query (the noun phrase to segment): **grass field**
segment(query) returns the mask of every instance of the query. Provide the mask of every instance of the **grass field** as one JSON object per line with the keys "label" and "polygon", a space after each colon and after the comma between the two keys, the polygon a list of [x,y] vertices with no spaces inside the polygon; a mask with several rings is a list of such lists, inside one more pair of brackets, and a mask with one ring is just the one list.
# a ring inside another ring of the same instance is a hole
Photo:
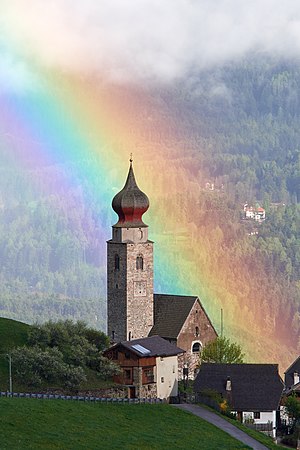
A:
{"label": "grass field", "polygon": [[1,450],[41,449],[134,449],[138,450],[147,449],[189,449],[226,450],[245,449],[249,448],[212,425],[183,411],[174,408],[168,405],[122,405],[79,403],[71,401],[26,399],[18,398],[0,398],[0,433],[1,439],[0,446]]}
{"label": "grass field", "polygon": [[5,391],[9,389],[8,378],[9,380],[8,369],[8,361],[6,355],[10,349],[17,346],[21,346],[25,344],[27,340],[27,334],[30,327],[29,325],[16,321],[4,318],[0,318],[0,389]]}

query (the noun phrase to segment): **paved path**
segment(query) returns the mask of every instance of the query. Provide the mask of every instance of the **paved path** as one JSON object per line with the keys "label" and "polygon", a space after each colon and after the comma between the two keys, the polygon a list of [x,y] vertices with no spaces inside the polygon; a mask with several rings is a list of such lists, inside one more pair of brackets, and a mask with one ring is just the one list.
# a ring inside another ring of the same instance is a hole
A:
{"label": "paved path", "polygon": [[196,415],[209,422],[226,432],[233,437],[254,449],[255,450],[268,450],[268,448],[251,437],[244,432],[233,425],[221,417],[206,409],[200,406],[191,404],[178,404],[173,406],[189,412]]}

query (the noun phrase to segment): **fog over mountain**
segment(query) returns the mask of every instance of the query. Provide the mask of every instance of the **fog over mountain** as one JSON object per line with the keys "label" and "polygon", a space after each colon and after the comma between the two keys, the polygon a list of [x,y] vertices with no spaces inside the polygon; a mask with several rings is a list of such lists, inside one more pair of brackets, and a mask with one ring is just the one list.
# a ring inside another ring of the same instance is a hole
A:
{"label": "fog over mountain", "polygon": [[221,65],[226,62],[238,59],[250,53],[275,55],[298,59],[300,55],[300,6],[298,0],[288,0],[284,2],[267,0],[255,0],[251,2],[239,2],[235,0],[198,1],[190,0],[112,0],[108,2],[98,2],[91,0],[76,2],[65,0],[46,2],[39,0],[10,0],[1,2],[0,9],[0,47],[2,55],[0,63],[0,79],[5,81],[6,87],[18,87],[22,81],[28,86],[35,83],[34,69],[35,63],[69,72],[75,72],[85,76],[95,74],[117,82],[145,82],[168,83],[179,77],[185,77],[192,68],[202,69]]}

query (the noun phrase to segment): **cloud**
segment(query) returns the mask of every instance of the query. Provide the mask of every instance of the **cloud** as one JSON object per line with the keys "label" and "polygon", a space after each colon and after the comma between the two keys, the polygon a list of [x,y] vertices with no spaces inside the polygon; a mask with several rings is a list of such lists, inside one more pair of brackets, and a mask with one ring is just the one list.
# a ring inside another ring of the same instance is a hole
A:
{"label": "cloud", "polygon": [[237,59],[250,52],[262,52],[293,57],[300,57],[300,3],[296,0],[254,0],[250,2],[243,0],[101,0],[54,0],[50,1],[36,0],[2,0],[0,7],[0,29],[3,42],[24,58],[33,58],[40,64],[86,75],[95,74],[115,81],[138,82],[168,82],[186,75],[190,69],[205,69]]}
{"label": "cloud", "polygon": [[0,61],[0,94],[4,93],[9,92],[20,94],[28,93],[28,91],[36,90],[40,83],[37,77],[26,62],[19,58],[14,57],[13,55],[9,55],[2,51]]}

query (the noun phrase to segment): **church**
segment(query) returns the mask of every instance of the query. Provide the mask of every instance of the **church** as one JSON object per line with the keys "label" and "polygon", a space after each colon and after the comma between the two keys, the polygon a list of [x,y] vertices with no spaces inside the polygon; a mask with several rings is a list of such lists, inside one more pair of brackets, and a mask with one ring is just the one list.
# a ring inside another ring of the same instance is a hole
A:
{"label": "church", "polygon": [[128,175],[123,189],[113,198],[112,207],[118,216],[118,222],[112,226],[112,238],[107,243],[107,291],[108,335],[112,343],[144,338],[151,336],[159,336],[186,351],[179,359],[179,378],[183,378],[183,369],[185,369],[185,376],[194,377],[202,347],[217,337],[216,331],[201,303],[200,299],[196,296],[157,294],[153,293],[153,251],[154,243],[148,239],[148,226],[143,222],[142,217],[149,207],[149,200],[146,194],[141,191],[137,185],[133,169],[132,158],[130,164]]}

